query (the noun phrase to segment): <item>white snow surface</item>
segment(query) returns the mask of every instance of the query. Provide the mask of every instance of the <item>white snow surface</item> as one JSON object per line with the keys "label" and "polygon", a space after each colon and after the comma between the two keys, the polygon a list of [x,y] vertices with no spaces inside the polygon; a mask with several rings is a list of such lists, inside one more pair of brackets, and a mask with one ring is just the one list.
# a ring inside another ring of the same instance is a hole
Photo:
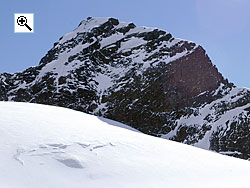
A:
{"label": "white snow surface", "polygon": [[247,187],[249,184],[250,166],[250,162],[222,155],[190,146],[146,135],[107,124],[94,116],[71,110],[58,107],[34,104],[7,102],[0,102],[0,188],[105,188],[115,187],[124,188],[156,188],[165,187],[178,188],[182,187],[189,188],[200,187],[204,188],[213,187]]}
{"label": "white snow surface", "polygon": [[109,124],[112,125],[123,128],[136,132],[141,133],[140,131],[132,127],[122,123],[109,119],[101,117],[98,117],[100,120]]}

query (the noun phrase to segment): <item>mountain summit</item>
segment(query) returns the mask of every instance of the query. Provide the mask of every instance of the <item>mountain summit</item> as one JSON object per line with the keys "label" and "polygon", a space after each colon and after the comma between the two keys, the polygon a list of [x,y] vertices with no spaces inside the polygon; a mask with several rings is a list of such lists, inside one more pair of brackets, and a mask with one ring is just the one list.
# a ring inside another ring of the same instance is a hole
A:
{"label": "mountain summit", "polygon": [[212,63],[205,51],[201,46],[189,41],[175,38],[168,32],[156,28],[146,27],[139,27],[132,23],[121,22],[114,18],[94,18],[90,17],[80,23],[75,30],[61,37],[41,60],[38,66],[29,68],[23,72],[12,74],[4,73],[0,75],[0,101],[15,101],[37,103],[61,106],[104,117],[124,123],[133,127],[144,133],[197,146],[206,149],[246,159],[250,158],[250,136],[249,132],[250,94],[248,89],[236,87],[221,75]]}

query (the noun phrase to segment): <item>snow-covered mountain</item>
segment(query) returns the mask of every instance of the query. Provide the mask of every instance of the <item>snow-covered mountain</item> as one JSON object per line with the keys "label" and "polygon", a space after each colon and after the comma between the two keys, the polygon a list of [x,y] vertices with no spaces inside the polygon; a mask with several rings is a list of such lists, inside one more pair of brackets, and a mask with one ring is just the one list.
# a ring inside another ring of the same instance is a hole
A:
{"label": "snow-covered mountain", "polygon": [[155,28],[139,27],[132,23],[121,22],[113,18],[89,18],[80,23],[76,29],[60,38],[41,60],[38,66],[29,68],[23,72],[12,74],[4,73],[0,75],[0,101],[14,101],[46,104],[65,107],[107,118],[124,123],[144,133],[197,146],[206,149],[246,159],[250,158],[250,136],[249,132],[250,90],[245,88],[239,88],[228,82],[211,62],[205,51],[201,46],[189,41],[175,38],[168,32]]}
{"label": "snow-covered mountain", "polygon": [[136,188],[140,187],[151,188],[170,187],[174,188],[185,187],[187,188],[200,187],[206,188],[211,187],[246,187],[249,183],[250,162],[230,157],[171,141],[170,141],[112,126],[102,121],[95,116],[90,115],[64,108],[35,104],[7,102],[0,102],[0,182],[0,188],[53,188],[57,187],[64,188],[108,188],[112,187],[127,188]]}

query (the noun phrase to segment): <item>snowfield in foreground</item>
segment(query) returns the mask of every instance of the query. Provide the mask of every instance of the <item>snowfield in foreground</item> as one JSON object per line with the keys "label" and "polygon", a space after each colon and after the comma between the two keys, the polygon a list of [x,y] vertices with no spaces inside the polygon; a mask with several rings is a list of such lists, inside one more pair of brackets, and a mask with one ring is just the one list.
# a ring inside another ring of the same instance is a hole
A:
{"label": "snowfield in foreground", "polygon": [[0,188],[105,188],[128,188],[135,187],[152,188],[169,187],[173,188],[188,187],[196,188],[200,187],[204,188],[209,187],[245,187],[249,185],[250,167],[250,162],[218,154],[171,141],[153,137],[132,131],[110,125],[94,116],[71,110],[57,107],[33,104],[6,102],[0,102]]}

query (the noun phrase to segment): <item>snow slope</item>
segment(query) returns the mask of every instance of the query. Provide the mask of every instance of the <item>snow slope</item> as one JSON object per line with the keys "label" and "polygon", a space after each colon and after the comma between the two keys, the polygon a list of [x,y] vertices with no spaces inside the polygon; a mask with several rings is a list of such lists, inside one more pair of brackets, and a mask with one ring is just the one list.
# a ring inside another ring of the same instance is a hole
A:
{"label": "snow slope", "polygon": [[0,102],[0,188],[7,188],[85,188],[136,187],[150,188],[169,187],[173,188],[186,187],[245,187],[249,184],[250,166],[250,162],[218,154],[175,142],[153,137],[121,128],[109,125],[94,116],[71,110],[62,108],[42,105],[8,102]]}

